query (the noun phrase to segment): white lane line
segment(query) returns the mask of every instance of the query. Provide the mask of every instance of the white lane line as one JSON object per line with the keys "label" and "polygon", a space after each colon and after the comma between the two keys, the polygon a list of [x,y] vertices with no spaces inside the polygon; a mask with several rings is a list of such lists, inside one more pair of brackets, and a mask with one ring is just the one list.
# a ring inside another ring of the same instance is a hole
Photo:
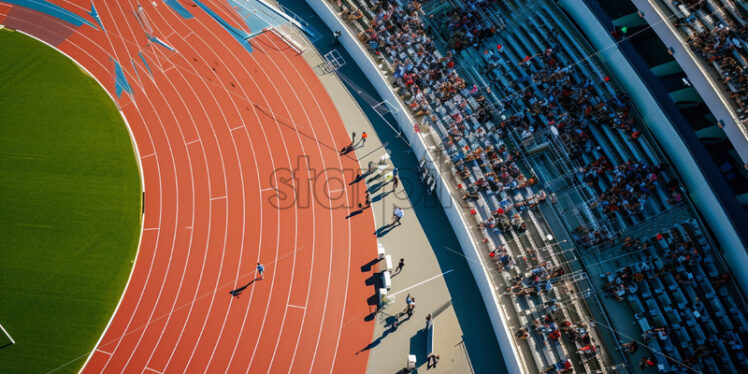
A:
{"label": "white lane line", "polygon": [[245,128],[243,125],[242,125],[232,128],[229,129],[232,131]]}
{"label": "white lane line", "polygon": [[305,309],[305,307],[301,306],[294,305],[290,304],[287,304],[288,307],[291,307],[301,309]]}
{"label": "white lane line", "polygon": [[389,296],[394,296],[401,293],[405,292],[411,289],[428,282],[437,278],[442,277],[447,274],[453,271],[453,269],[450,269],[440,274],[438,274],[427,279],[412,285],[402,290],[392,293],[389,294]]}
{"label": "white lane line", "polygon": [[210,198],[211,201],[222,199],[225,199],[226,197],[226,195],[221,196],[215,197]]}
{"label": "white lane line", "polygon": [[198,139],[190,141],[191,142],[185,143],[188,145],[198,142],[202,141],[201,140],[199,137]]}
{"label": "white lane line", "polygon": [[97,348],[96,351],[102,353],[103,353],[110,356],[113,354],[109,352],[107,352]]}
{"label": "white lane line", "polygon": [[142,156],[141,155],[141,159],[146,159],[144,158],[150,157],[155,155],[155,153],[150,153],[150,154]]}
{"label": "white lane line", "polygon": [[153,227],[151,228],[144,228],[143,231],[151,231],[158,230],[161,228],[157,227]]}
{"label": "white lane line", "polygon": [[[108,323],[105,331],[108,331],[109,328],[113,319],[114,319],[114,316],[121,305],[121,303],[124,298],[124,291],[122,296],[121,297],[114,314],[112,315],[112,319],[110,319],[109,323]],[[74,43],[70,43],[77,48],[83,53],[87,54],[87,55],[93,57],[89,53],[85,51],[85,48],[83,48]],[[71,363],[76,361],[82,357],[79,357],[51,371],[57,371],[57,370],[70,364]],[[83,37],[103,50],[104,48],[94,42],[84,35],[85,34],[80,34],[80,33],[76,35],[83,35]],[[97,343],[97,346],[100,346],[102,340],[104,336],[104,334],[102,334]],[[151,140],[151,144],[152,142],[153,144],[151,135],[150,131],[146,126],[146,130],[148,133],[148,135]],[[85,364],[84,362],[84,367],[86,366],[92,356],[93,355],[89,355],[88,359],[87,359]],[[130,273],[130,278],[128,278],[128,282],[127,285],[129,286],[132,276],[133,272]],[[140,110],[136,104],[135,107],[138,114],[140,114]],[[150,104],[150,101],[147,96],[145,96],[146,101]],[[112,99],[115,103],[119,102],[112,97]],[[143,243],[139,243],[139,248],[138,253],[140,253],[140,244],[142,244]],[[156,155],[152,154],[144,157],[154,156]],[[109,356],[111,360],[112,354],[111,353],[110,352]],[[116,348],[115,346],[115,351],[119,345],[119,341]],[[150,278],[150,267],[148,273]],[[111,47],[111,40],[109,40],[110,44]],[[107,352],[101,351],[104,353],[109,353]],[[107,360],[107,365],[109,361],[110,360]],[[88,74],[92,76],[94,75],[90,74]],[[136,254],[136,258],[137,260],[137,256]],[[101,65],[100,62],[99,65]],[[171,153],[171,148],[170,151]],[[129,327],[129,322],[128,325]]]}
{"label": "white lane line", "polygon": [[160,371],[156,370],[149,367],[145,367],[145,370],[147,370],[160,374],[164,374]]}
{"label": "white lane line", "polygon": [[277,190],[277,188],[275,187],[271,187],[267,188],[261,189],[262,192],[272,190]]}

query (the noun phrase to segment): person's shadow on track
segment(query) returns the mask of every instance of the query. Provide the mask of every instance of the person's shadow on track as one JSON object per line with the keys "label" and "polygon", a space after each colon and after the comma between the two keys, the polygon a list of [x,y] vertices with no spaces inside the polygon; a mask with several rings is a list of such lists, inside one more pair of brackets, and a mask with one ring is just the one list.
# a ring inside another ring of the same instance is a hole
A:
{"label": "person's shadow on track", "polygon": [[382,182],[378,182],[368,187],[368,189],[367,189],[370,194],[373,194],[380,190],[384,185]]}
{"label": "person's shadow on track", "polygon": [[237,297],[238,298],[242,292],[256,281],[256,279],[253,279],[245,285],[229,292],[233,297]]}
{"label": "person's shadow on track", "polygon": [[340,155],[342,156],[347,154],[351,152],[355,149],[353,146],[354,145],[348,145],[340,150]]}
{"label": "person's shadow on track", "polygon": [[352,185],[359,182],[369,176],[371,173],[372,172],[368,171],[362,174],[358,175],[357,176],[353,181],[348,184],[351,185]]}
{"label": "person's shadow on track", "polygon": [[360,208],[357,210],[353,211],[347,216],[344,218],[348,219],[362,213],[370,207],[370,205],[365,205],[359,204]]}

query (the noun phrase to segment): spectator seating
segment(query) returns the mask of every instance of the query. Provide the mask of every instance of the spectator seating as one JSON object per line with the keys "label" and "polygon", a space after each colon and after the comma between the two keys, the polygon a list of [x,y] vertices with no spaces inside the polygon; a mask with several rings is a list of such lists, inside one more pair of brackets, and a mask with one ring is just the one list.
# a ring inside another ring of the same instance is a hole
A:
{"label": "spectator seating", "polygon": [[732,99],[735,109],[743,124],[748,124],[748,75],[745,71],[748,67],[748,40],[745,33],[748,25],[748,6],[745,1],[723,0],[659,0],[662,7],[670,12],[672,22],[683,34],[692,50],[703,59],[706,65],[711,66],[720,78],[727,95]]}
{"label": "spectator seating", "polygon": [[[654,148],[626,95],[613,82],[554,2],[522,0],[454,0],[450,1],[330,0],[390,78],[390,83],[425,131],[433,131],[442,141],[442,151],[451,161],[451,174],[480,227],[496,268],[498,284],[504,284],[520,326],[532,331],[515,342],[528,348],[539,370],[562,371],[553,367],[570,359],[576,371],[609,371],[601,341],[598,330],[587,325],[591,318],[582,297],[574,297],[585,274],[569,270],[575,254],[546,239],[551,230],[537,207],[552,192],[540,187],[536,170],[551,178],[559,176],[553,160],[528,162],[523,145],[542,137],[560,143],[569,154],[567,162],[575,183],[592,202],[585,209],[593,219],[609,223],[614,230],[594,226],[575,233],[582,249],[616,241],[618,234],[668,212],[683,201],[678,182]],[[680,272],[671,273],[670,261],[654,257],[641,272],[648,277],[633,290],[615,290],[620,298],[628,300],[643,332],[668,324],[678,326],[666,340],[653,340],[660,371],[677,370],[667,357],[690,357],[683,344],[709,344],[716,331],[729,327],[739,340],[745,323],[744,308],[734,308],[734,296],[712,287],[709,280],[720,273],[713,260],[718,254],[709,251],[692,274],[699,287],[683,287]],[[727,368],[724,355],[717,356],[713,365]],[[746,358],[734,353],[727,362],[739,363]],[[701,233],[693,238],[702,248],[707,241]],[[691,221],[688,230],[702,232]],[[736,344],[734,339],[724,343],[726,349]]]}
{"label": "spectator seating", "polygon": [[[716,253],[707,242],[703,233],[695,219],[690,219],[650,238],[639,239],[630,249],[637,252],[628,265],[622,267],[614,274],[604,274],[606,284],[602,288],[614,297],[628,301],[642,334],[641,340],[646,344],[657,343],[657,362],[661,372],[681,371],[687,366],[700,372],[733,373],[748,371],[743,342],[746,338],[748,330],[746,319],[747,306],[740,297],[724,266],[715,262]],[[623,289],[623,295],[619,298],[615,293]]]}

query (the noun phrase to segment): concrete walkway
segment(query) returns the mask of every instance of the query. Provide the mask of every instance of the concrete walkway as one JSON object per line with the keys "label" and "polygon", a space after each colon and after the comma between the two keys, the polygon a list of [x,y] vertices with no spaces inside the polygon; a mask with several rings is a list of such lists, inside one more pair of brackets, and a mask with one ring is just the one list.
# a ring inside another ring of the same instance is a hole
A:
{"label": "concrete walkway", "polygon": [[[377,230],[363,235],[377,235],[396,266],[400,258],[406,259],[404,269],[392,277],[392,303],[382,311],[376,312],[376,293],[381,284],[378,272],[385,267],[384,261],[374,261],[361,265],[360,271],[372,274],[367,282],[371,287],[371,298],[357,302],[369,302],[371,313],[360,322],[375,320],[376,325],[370,345],[360,348],[360,352],[368,351],[370,356],[367,371],[373,373],[396,373],[406,366],[408,354],[416,354],[418,368],[422,373],[427,371],[425,318],[430,312],[434,314],[435,338],[434,352],[440,355],[438,365],[427,372],[440,373],[505,372],[498,345],[476,285],[455,236],[437,199],[427,194],[417,175],[417,161],[405,143],[380,121],[376,129],[372,126],[364,112],[374,113],[370,107],[361,107],[335,73],[326,72],[322,64],[324,60],[314,48],[310,48],[307,40],[297,34],[291,35],[295,42],[305,49],[303,56],[315,70],[333,100],[349,132],[355,132],[357,140],[365,130],[368,135],[367,143],[344,157],[357,157],[362,169],[366,170],[370,161],[376,165],[382,157],[388,154],[386,174],[397,165],[401,178],[400,186],[393,190],[393,183],[384,184],[383,179],[372,174],[358,182],[366,184],[371,193],[372,207],[361,214],[374,214]],[[405,298],[409,294],[415,298],[416,308],[412,317],[402,316],[398,328],[393,328],[394,317],[406,307]],[[402,208],[405,213],[400,225],[387,227],[390,223],[394,206]],[[329,46],[323,53],[333,47],[330,40],[316,43]],[[381,140],[376,130],[385,137]],[[347,57],[341,47],[340,52]]]}

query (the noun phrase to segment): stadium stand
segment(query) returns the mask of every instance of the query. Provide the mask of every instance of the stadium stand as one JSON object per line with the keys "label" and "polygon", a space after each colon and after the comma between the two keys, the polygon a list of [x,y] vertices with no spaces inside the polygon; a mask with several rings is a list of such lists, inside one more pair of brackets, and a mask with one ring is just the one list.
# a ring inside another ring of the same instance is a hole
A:
{"label": "stadium stand", "polygon": [[[679,181],[648,134],[635,109],[554,1],[490,0],[413,1],[405,3],[390,0],[330,0],[388,76],[394,90],[411,110],[421,130],[441,138],[442,151],[451,161],[451,172],[492,250],[486,254],[496,264],[495,283],[506,285],[502,296],[512,299],[515,343],[531,355],[538,372],[612,372],[616,366],[629,364],[634,356],[619,356],[621,336],[597,309],[600,305],[583,263],[601,254],[630,256],[634,250],[641,258],[627,267],[603,273],[605,290],[613,297],[602,304],[628,300],[651,354],[641,362],[663,372],[680,372],[685,366],[719,367],[723,372],[746,370],[741,336],[745,335],[745,305],[696,219]],[[578,250],[571,243],[554,242],[551,226],[541,206],[548,202],[562,214]],[[722,60],[741,58],[738,47],[724,49],[732,56],[719,60],[730,65],[729,74],[739,74],[741,67]],[[630,236],[660,230],[668,232],[646,240],[635,241]],[[633,268],[645,277],[631,282]],[[731,79],[736,90],[745,76]],[[669,227],[685,214],[689,218]]]}
{"label": "stadium stand", "polygon": [[748,74],[744,73],[748,65],[748,43],[745,36],[748,19],[746,15],[748,7],[744,1],[722,0],[686,0],[682,1],[668,0],[659,0],[663,8],[668,10],[673,24],[681,30],[689,45],[719,76],[728,95],[732,99],[735,106],[735,110],[744,124],[748,123]]}
{"label": "stadium stand", "polygon": [[687,368],[701,372],[715,372],[734,373],[748,371],[748,361],[742,341],[748,331],[748,323],[745,316],[746,306],[730,283],[730,274],[717,259],[719,255],[713,250],[697,222],[692,219],[677,224],[660,234],[645,238],[626,240],[624,247],[626,252],[636,252],[624,257],[626,265],[600,275],[602,282],[601,288],[619,302],[627,301],[641,332],[641,340],[656,350],[655,360],[661,372],[679,371]]}

